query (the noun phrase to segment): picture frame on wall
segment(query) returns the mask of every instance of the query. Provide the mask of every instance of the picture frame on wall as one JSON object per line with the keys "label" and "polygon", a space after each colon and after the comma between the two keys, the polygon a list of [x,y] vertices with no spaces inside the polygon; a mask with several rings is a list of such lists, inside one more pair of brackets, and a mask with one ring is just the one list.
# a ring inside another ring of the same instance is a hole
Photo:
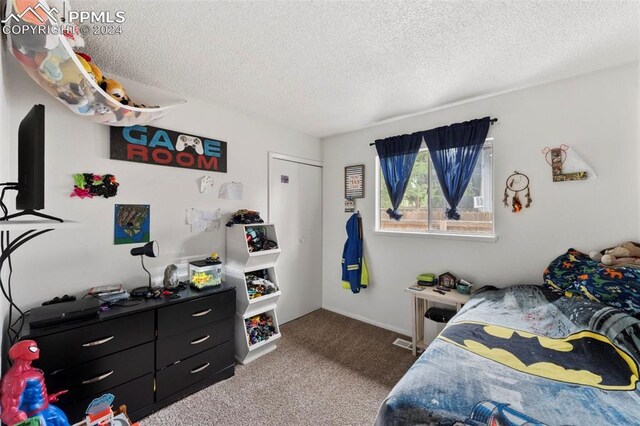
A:
{"label": "picture frame on wall", "polygon": [[364,198],[364,163],[359,165],[353,165],[345,167],[345,199]]}

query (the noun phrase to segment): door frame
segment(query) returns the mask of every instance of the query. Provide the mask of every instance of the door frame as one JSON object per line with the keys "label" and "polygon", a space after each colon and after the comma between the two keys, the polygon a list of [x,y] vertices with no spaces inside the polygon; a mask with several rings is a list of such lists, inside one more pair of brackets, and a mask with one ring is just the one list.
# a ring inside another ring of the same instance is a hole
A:
{"label": "door frame", "polygon": [[287,161],[301,164],[318,167],[323,169],[324,163],[321,161],[304,158],[270,151],[268,153],[268,167],[267,174],[268,172],[267,187],[268,185],[267,192],[268,204],[267,223],[271,221],[271,180],[272,160],[278,160]]}

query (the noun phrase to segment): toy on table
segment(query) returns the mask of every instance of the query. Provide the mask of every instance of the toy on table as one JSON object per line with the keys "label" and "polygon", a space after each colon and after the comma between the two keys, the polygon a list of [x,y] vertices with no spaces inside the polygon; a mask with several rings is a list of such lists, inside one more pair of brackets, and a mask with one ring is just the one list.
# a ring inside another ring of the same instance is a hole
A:
{"label": "toy on table", "polygon": [[9,351],[9,356],[14,363],[1,380],[1,400],[2,412],[0,416],[2,422],[10,426],[23,422],[29,418],[35,417],[39,420],[39,424],[45,426],[68,426],[69,422],[64,412],[49,402],[56,402],[59,396],[67,392],[66,390],[54,394],[48,395],[42,371],[31,366],[32,361],[39,359],[40,351],[35,341],[31,340],[24,340],[13,345]]}
{"label": "toy on table", "polygon": [[591,252],[590,256],[592,260],[599,262],[607,266],[625,266],[640,267],[640,244],[632,242],[626,242],[617,246],[597,252]]}

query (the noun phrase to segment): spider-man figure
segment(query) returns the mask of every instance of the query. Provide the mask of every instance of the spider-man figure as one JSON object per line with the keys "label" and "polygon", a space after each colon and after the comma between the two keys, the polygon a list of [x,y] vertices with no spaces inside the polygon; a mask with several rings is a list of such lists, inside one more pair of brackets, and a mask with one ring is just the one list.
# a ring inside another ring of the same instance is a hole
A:
{"label": "spider-man figure", "polygon": [[39,417],[40,425],[53,426],[68,426],[69,422],[63,411],[49,402],[56,402],[60,394],[65,393],[64,391],[48,396],[42,371],[31,366],[31,362],[39,358],[40,351],[35,341],[31,340],[24,340],[13,345],[9,351],[9,356],[15,362],[2,379],[1,384],[1,400],[2,412],[0,417],[3,422],[10,426],[23,421],[31,417]]}

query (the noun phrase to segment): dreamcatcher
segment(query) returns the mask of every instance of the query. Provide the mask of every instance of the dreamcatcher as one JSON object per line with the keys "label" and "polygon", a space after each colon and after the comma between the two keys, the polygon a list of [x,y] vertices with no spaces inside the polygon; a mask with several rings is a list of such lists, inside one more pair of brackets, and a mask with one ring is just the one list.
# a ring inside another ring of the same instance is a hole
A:
{"label": "dreamcatcher", "polygon": [[523,207],[528,208],[531,206],[532,199],[530,195],[529,178],[524,174],[514,171],[514,173],[507,178],[503,202],[505,207],[509,207],[509,191],[513,192],[512,203],[512,212],[517,213],[522,210],[523,206],[518,193],[525,191],[526,203]]}

